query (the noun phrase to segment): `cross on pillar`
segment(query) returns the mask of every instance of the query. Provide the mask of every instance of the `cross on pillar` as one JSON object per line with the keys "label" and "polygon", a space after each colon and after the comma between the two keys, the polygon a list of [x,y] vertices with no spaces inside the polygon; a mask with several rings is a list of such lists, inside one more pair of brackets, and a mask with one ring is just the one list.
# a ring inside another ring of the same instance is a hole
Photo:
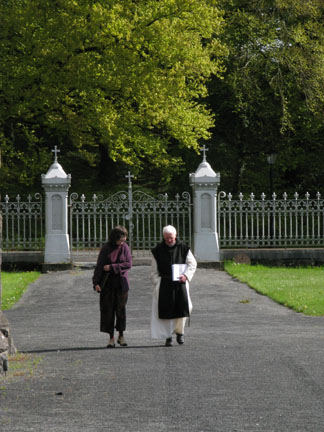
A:
{"label": "cross on pillar", "polygon": [[54,150],[50,150],[54,153],[55,157],[54,161],[56,164],[57,160],[57,153],[61,152],[60,151],[55,144]]}
{"label": "cross on pillar", "polygon": [[206,153],[209,149],[208,150],[204,144],[203,147],[199,149],[203,154],[203,162],[206,162]]}
{"label": "cross on pillar", "polygon": [[129,170],[128,173],[125,177],[128,178],[130,188],[132,183],[131,181],[131,178],[134,178],[134,175],[131,174]]}

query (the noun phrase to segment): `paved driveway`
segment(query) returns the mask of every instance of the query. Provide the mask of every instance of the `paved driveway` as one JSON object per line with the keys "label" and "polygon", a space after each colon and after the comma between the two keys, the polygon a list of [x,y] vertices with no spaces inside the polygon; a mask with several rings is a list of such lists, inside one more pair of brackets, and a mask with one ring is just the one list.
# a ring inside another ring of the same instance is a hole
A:
{"label": "paved driveway", "polygon": [[185,345],[166,348],[163,341],[152,341],[149,334],[151,295],[148,266],[135,266],[130,273],[131,288],[127,310],[128,316],[126,337],[130,347],[105,350],[106,336],[99,332],[98,296],[91,288],[92,270],[77,270],[44,274],[32,285],[19,303],[5,314],[10,322],[14,341],[19,350],[29,353],[42,360],[34,369],[33,376],[0,377],[0,429],[4,431],[54,431],[63,432],[89,431],[140,432],[189,431],[199,432],[270,431],[324,431],[323,318],[306,317],[284,308],[229,277],[226,273],[210,269],[198,269],[190,287],[194,307],[190,327],[186,329]]}

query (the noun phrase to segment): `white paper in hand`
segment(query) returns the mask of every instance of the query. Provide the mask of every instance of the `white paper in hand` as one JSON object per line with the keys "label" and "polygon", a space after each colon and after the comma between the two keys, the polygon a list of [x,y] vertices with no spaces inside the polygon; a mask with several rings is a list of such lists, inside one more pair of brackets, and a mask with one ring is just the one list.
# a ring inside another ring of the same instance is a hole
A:
{"label": "white paper in hand", "polygon": [[187,264],[172,264],[172,280],[174,281],[178,281],[181,275],[185,272],[187,268]]}

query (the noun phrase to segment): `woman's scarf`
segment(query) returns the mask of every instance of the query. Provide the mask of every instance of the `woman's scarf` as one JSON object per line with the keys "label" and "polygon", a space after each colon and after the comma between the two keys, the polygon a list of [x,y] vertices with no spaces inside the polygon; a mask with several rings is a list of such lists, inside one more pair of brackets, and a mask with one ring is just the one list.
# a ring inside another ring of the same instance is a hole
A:
{"label": "woman's scarf", "polygon": [[121,250],[121,246],[123,245],[118,245],[117,247],[113,249],[108,252],[108,259],[110,262],[108,263],[116,263],[119,254]]}

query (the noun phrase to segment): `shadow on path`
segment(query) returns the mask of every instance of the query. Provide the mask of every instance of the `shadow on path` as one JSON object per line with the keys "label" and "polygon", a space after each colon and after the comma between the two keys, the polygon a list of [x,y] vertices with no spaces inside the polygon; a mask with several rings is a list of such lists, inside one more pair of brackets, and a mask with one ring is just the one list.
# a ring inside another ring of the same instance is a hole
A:
{"label": "shadow on path", "polygon": [[[107,350],[107,346],[103,346],[99,347],[85,347],[63,348],[44,349],[38,350],[31,350],[21,351],[21,353],[26,354],[39,354],[43,353],[60,352],[69,352],[88,351]],[[116,346],[115,348],[109,349],[110,351],[114,349],[148,349],[165,347],[163,343],[163,345],[149,345],[143,346],[145,345],[121,347]]]}

